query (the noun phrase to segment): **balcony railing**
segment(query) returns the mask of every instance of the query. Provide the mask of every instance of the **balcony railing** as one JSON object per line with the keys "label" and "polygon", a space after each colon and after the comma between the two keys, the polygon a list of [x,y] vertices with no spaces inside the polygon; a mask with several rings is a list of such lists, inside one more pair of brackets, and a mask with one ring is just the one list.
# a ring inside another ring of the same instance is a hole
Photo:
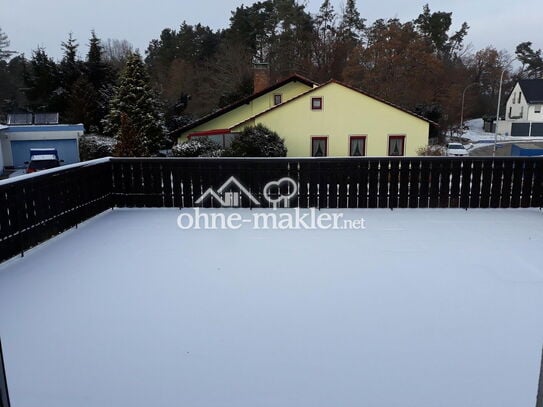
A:
{"label": "balcony railing", "polygon": [[[304,208],[513,208],[542,207],[543,158],[539,157],[450,157],[385,157],[381,158],[267,159],[222,159],[112,158],[79,164],[0,182],[0,261],[8,259],[108,209],[118,207],[176,207],[181,208],[198,206],[198,199],[210,188],[218,188],[233,175],[255,199],[242,196],[238,203],[243,207],[255,207],[255,201],[264,202],[263,191],[267,183],[289,177],[297,183],[299,193],[290,202],[290,206]],[[219,206],[217,200],[208,200],[202,206]]]}

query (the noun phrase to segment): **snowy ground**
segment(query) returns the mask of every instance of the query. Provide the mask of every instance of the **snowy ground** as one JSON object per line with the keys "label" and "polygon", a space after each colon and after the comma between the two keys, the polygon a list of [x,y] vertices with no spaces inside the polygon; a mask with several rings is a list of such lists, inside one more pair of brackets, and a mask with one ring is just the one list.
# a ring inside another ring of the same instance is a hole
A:
{"label": "snowy ground", "polygon": [[406,407],[535,406],[543,336],[543,214],[537,210],[352,210],[344,212],[351,218],[365,217],[367,229],[352,231],[256,231],[245,229],[234,231],[182,231],[176,227],[177,210],[112,210],[0,267],[0,333],[3,343],[12,407],[188,406],[193,407],[321,407]]}
{"label": "snowy ground", "polygon": [[[464,125],[469,128],[461,135],[463,139],[464,138],[469,140],[474,143],[493,143],[495,138],[494,133],[485,132],[483,128],[484,124],[483,119],[474,119],[465,122]],[[497,141],[543,141],[543,137],[515,137],[500,135],[498,135]],[[456,135],[454,138],[456,139]]]}

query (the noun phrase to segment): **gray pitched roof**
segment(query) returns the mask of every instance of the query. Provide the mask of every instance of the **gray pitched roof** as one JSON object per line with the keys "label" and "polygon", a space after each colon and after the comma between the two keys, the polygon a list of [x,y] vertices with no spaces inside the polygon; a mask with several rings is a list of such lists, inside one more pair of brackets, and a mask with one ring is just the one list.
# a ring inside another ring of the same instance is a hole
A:
{"label": "gray pitched roof", "polygon": [[518,81],[524,96],[529,104],[543,103],[543,79],[524,79]]}

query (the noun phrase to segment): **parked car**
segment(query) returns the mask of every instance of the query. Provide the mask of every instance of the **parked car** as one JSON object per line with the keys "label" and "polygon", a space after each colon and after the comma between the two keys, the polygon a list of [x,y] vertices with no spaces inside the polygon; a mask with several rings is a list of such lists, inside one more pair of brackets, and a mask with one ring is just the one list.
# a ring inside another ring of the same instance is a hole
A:
{"label": "parked car", "polygon": [[51,154],[44,154],[42,155],[33,155],[27,166],[26,170],[26,174],[52,168],[59,167],[61,162],[55,155]]}
{"label": "parked car", "polygon": [[446,156],[451,156],[464,157],[469,155],[468,151],[465,148],[461,143],[449,143],[447,146]]}
{"label": "parked car", "polygon": [[59,167],[63,161],[59,159],[58,153],[55,148],[40,148],[34,149],[33,147],[30,151],[30,161],[24,163],[27,164],[26,173],[31,173],[43,170],[52,168]]}

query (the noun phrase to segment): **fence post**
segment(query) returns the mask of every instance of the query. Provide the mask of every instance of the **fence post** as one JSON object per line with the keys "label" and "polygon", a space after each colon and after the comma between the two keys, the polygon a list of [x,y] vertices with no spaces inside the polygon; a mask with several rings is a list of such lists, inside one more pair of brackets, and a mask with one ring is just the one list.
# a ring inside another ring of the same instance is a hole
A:
{"label": "fence post", "polygon": [[3,356],[1,340],[0,341],[0,407],[10,407],[10,403],[8,389],[6,376]]}
{"label": "fence post", "polygon": [[537,399],[536,403],[536,407],[543,407],[543,350],[542,352],[541,364],[540,371]]}

